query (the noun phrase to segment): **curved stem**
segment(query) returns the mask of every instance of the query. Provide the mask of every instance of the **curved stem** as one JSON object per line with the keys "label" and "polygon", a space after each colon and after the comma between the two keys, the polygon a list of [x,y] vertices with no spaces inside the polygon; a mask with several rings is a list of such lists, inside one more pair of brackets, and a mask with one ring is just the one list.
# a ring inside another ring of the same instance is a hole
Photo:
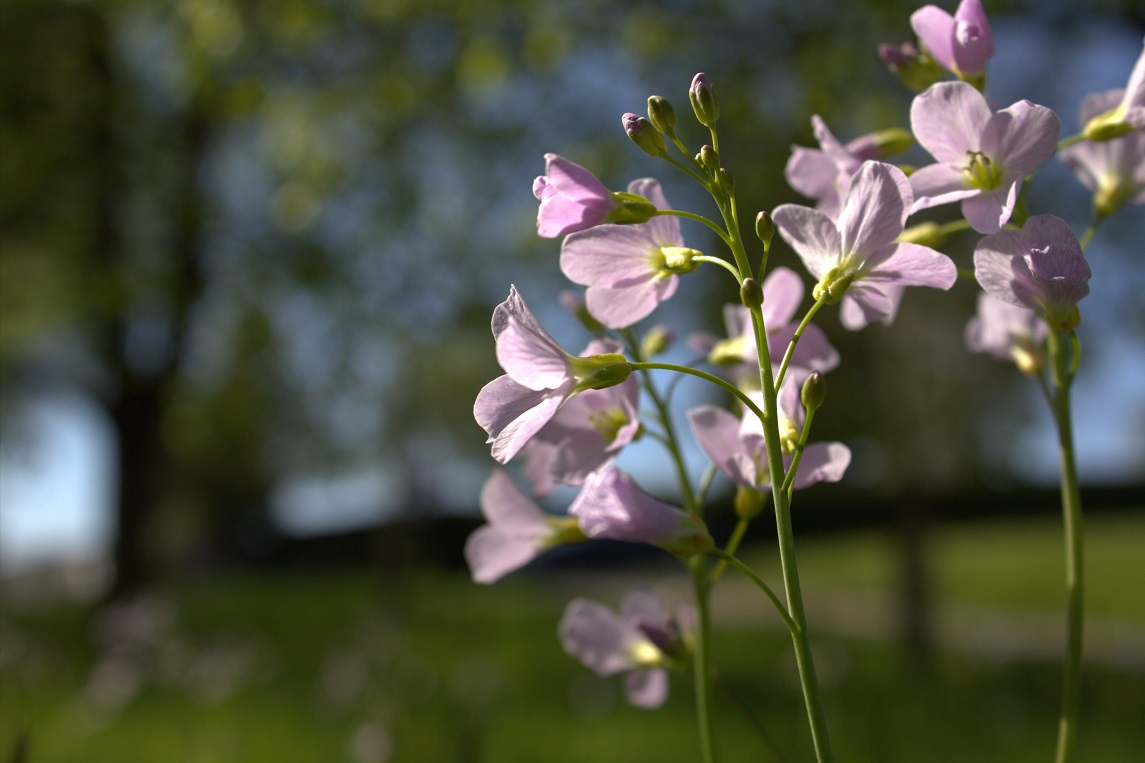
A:
{"label": "curved stem", "polygon": [[783,358],[775,380],[775,389],[781,388],[786,372],[795,349],[804,331],[820,308],[825,304],[824,299],[820,298],[811,306],[795,331]]}
{"label": "curved stem", "polygon": [[[690,176],[702,185],[708,188],[708,181],[695,171],[670,155],[664,154],[660,157]],[[684,150],[681,146],[682,152]]]}
{"label": "curved stem", "polygon": [[789,631],[793,636],[802,629],[790,616],[785,606],[772,589],[749,567],[733,555],[717,549],[709,553],[741,572],[760,588],[773,604],[783,620]]}
{"label": "curved stem", "polygon": [[635,370],[657,369],[673,371],[698,377],[718,385],[733,395],[749,409],[763,420],[765,415],[755,402],[744,392],[725,380],[721,378],[697,369],[679,365],[655,362],[631,362],[631,367]]}
{"label": "curved stem", "polygon": [[[1052,407],[1058,431],[1061,466],[1061,488],[1065,543],[1067,614],[1067,641],[1062,690],[1062,700],[1055,763],[1068,763],[1074,754],[1080,695],[1080,684],[1083,650],[1084,612],[1084,556],[1081,500],[1073,445],[1069,390],[1076,364],[1078,349],[1071,353],[1073,361],[1066,360],[1065,336],[1051,331],[1048,341],[1051,360],[1052,386]],[[1072,339],[1076,348],[1076,337]]]}
{"label": "curved stem", "polygon": [[[730,556],[734,556],[740,545],[750,523],[750,520],[740,517],[725,547],[724,552]],[[723,573],[729,564],[728,560],[721,558],[712,570],[710,581],[713,586]]]}
{"label": "curved stem", "polygon": [[726,243],[730,244],[729,238],[726,232],[716,223],[705,216],[680,210],[658,210],[655,216],[676,216],[700,222],[712,230]]}
{"label": "curved stem", "polygon": [[816,409],[812,407],[806,411],[806,415],[797,446],[783,483],[782,490],[789,494],[792,490],[798,467],[804,452],[809,435],[812,420]]}
{"label": "curved stem", "polygon": [[719,265],[732,274],[738,284],[740,279],[738,272],[732,264],[721,258],[704,255],[692,257],[692,262],[704,262]]}

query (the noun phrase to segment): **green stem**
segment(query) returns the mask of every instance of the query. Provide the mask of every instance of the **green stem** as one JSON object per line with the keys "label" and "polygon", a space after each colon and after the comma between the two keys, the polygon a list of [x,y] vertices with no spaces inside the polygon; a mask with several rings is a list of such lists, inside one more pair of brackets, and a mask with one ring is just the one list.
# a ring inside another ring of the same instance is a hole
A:
{"label": "green stem", "polygon": [[[815,671],[798,576],[788,494],[782,490],[781,480],[773,476],[771,482],[781,562],[789,617],[796,627],[792,632],[793,645],[813,742],[818,763],[828,763],[833,760],[820,693]],[[763,412],[755,405],[748,406],[760,419],[763,425],[770,475],[784,474],[778,425],[778,409],[776,389],[772,372],[765,327],[760,305],[750,307],[760,369],[760,378],[764,407]],[[731,250],[743,279],[749,277],[752,273],[740,233],[734,195],[729,194],[726,203],[718,203],[732,242]]]}
{"label": "green stem", "polygon": [[1061,140],[1057,146],[1056,151],[1060,151],[1069,146],[1073,145],[1086,139],[1083,133],[1079,133]]}
{"label": "green stem", "polygon": [[693,262],[705,262],[721,266],[730,273],[736,279],[737,285],[739,282],[739,274],[732,264],[721,258],[704,255],[691,257]]}
{"label": "green stem", "polygon": [[716,223],[705,216],[680,210],[658,210],[655,216],[676,216],[700,222],[712,230],[726,243],[730,243],[727,233]]}
{"label": "green stem", "polygon": [[709,595],[710,587],[707,582],[706,559],[701,555],[690,560],[697,611],[696,643],[694,657],[694,687],[698,729],[702,763],[715,763],[714,738],[712,727],[712,688],[713,672],[710,663],[710,624]]}
{"label": "green stem", "polygon": [[804,331],[820,308],[825,304],[824,299],[820,298],[811,306],[794,333],[791,341],[788,346],[783,358],[775,380],[775,389],[781,388],[786,372],[795,349]]}
{"label": "green stem", "polygon": [[[738,549],[748,528],[750,520],[740,517],[725,547],[724,552],[730,556],[734,556]],[[710,580],[713,586],[723,573],[730,562],[722,557],[713,569]]]}
{"label": "green stem", "polygon": [[665,153],[661,157],[687,174],[702,185],[708,188],[708,181],[695,171],[682,163],[670,155]]}
{"label": "green stem", "polygon": [[782,485],[782,490],[789,494],[793,488],[793,484],[796,476],[798,467],[804,452],[809,436],[811,425],[816,409],[812,407],[807,409],[805,418],[798,443],[790,465]]}
{"label": "green stem", "polygon": [[792,619],[785,606],[772,589],[749,567],[732,554],[717,549],[709,553],[741,572],[760,588],[773,604],[780,615],[789,631],[794,636],[801,627]]}
{"label": "green stem", "polygon": [[1053,392],[1052,407],[1058,430],[1061,467],[1061,487],[1065,542],[1067,611],[1067,640],[1062,692],[1062,700],[1055,763],[1066,763],[1072,759],[1076,742],[1083,647],[1084,613],[1084,553],[1081,500],[1073,445],[1069,390],[1076,364],[1077,346],[1073,339],[1073,361],[1068,360],[1063,335],[1052,331],[1047,341],[1050,353]]}
{"label": "green stem", "polygon": [[656,369],[673,371],[694,376],[716,384],[731,393],[750,410],[762,419],[765,414],[752,399],[744,392],[725,380],[721,378],[695,368],[673,364],[654,362],[631,362],[631,367],[635,370],[645,370]]}

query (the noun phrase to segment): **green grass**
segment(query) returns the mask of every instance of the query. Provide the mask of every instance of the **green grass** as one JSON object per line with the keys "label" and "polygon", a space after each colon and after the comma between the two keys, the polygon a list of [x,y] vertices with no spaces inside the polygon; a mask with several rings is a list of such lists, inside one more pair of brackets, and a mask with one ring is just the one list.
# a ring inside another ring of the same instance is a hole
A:
{"label": "green grass", "polygon": [[[246,573],[184,582],[161,591],[154,637],[141,637],[113,663],[97,644],[95,616],[79,607],[0,612],[0,759],[5,762],[19,732],[27,731],[31,763],[195,763],[320,761],[324,763],[687,761],[697,758],[690,685],[686,676],[675,676],[668,705],[652,713],[625,705],[617,679],[597,679],[560,651],[554,628],[568,597],[587,594],[615,607],[624,581],[593,575],[522,573],[492,587],[476,586],[461,574],[424,571],[399,574]],[[908,660],[893,640],[859,637],[841,628],[812,631],[832,736],[840,762],[1044,762],[1052,757],[1060,677],[1057,661],[1033,655],[998,658],[957,650],[940,651],[925,667]],[[725,608],[714,634],[722,690],[717,696],[716,730],[722,763],[777,760],[729,696],[748,707],[787,761],[811,760],[810,744],[787,634],[745,615],[768,606],[761,596],[737,596],[742,614]],[[1060,536],[1051,521],[958,526],[935,533],[931,545],[938,608],[950,605],[973,613],[1062,615]],[[1145,750],[1143,668],[1093,664],[1085,672],[1079,763],[1123,763]],[[1094,618],[1145,626],[1140,549],[1145,547],[1145,520],[1139,515],[1093,519],[1088,529],[1090,611]],[[807,597],[885,594],[895,588],[894,548],[881,533],[801,541],[799,549]],[[776,583],[769,551],[753,548],[746,556]],[[678,577],[657,575],[656,586],[669,593],[685,588]],[[729,571],[727,587],[738,591],[741,582]]]}

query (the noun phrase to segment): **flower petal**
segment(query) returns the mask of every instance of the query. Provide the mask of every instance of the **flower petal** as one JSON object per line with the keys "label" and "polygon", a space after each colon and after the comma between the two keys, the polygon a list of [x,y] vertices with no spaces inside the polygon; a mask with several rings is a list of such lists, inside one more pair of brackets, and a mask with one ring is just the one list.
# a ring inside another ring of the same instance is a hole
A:
{"label": "flower petal", "polygon": [[914,99],[911,108],[911,129],[919,143],[940,162],[962,164],[966,158],[966,152],[980,150],[980,134],[992,112],[984,96],[970,84],[962,82],[943,82],[933,85]]}
{"label": "flower petal", "polygon": [[487,442],[492,443],[492,457],[500,463],[505,463],[512,459],[520,450],[552,417],[571,391],[573,384],[571,380],[559,388],[543,390],[531,390],[515,382],[506,374],[487,383],[479,393],[474,405],[474,417],[490,436]]}
{"label": "flower petal", "polygon": [[1031,173],[1055,152],[1062,127],[1058,117],[1051,109],[1022,100],[991,116],[982,132],[982,150],[1003,168],[1007,181],[1020,180]]}
{"label": "flower petal", "polygon": [[636,643],[646,640],[636,628],[605,607],[595,602],[583,599],[574,599],[567,606],[558,626],[558,632],[563,649],[600,676],[608,676],[633,668],[634,664],[631,654],[631,647]]}
{"label": "flower petal", "polygon": [[965,176],[960,167],[952,164],[937,163],[918,169],[909,178],[914,198],[910,213],[977,195],[979,190],[968,186]]}
{"label": "flower petal", "polygon": [[870,161],[864,163],[853,179],[838,220],[843,257],[851,255],[864,257],[890,244],[902,233],[912,200],[910,185],[904,173],[896,167],[882,162]]}
{"label": "flower petal", "polygon": [[772,217],[781,235],[802,259],[809,272],[818,279],[830,268],[837,263],[842,250],[839,232],[834,221],[823,213],[804,206],[787,204],[777,207],[772,213]]}
{"label": "flower petal", "polygon": [[952,71],[955,65],[953,52],[955,20],[947,11],[932,5],[928,5],[915,11],[909,19],[912,29],[935,61],[946,70]]}
{"label": "flower petal", "polygon": [[892,282],[900,286],[927,286],[947,290],[957,281],[957,266],[949,257],[931,248],[911,243],[900,243],[892,247],[890,256],[880,262],[869,271],[864,272],[863,279],[867,281]]}

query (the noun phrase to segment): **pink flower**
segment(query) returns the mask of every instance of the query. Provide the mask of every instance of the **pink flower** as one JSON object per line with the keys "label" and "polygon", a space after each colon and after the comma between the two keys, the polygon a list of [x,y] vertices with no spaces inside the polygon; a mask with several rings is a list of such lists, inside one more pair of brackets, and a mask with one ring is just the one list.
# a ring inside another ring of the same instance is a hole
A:
{"label": "pink flower", "polygon": [[[571,234],[562,243],[560,266],[565,275],[574,282],[588,287],[585,296],[588,312],[608,328],[625,328],[648,316],[659,303],[671,297],[677,289],[678,273],[689,272],[697,266],[689,260],[698,252],[685,247],[678,218],[671,216],[657,216],[636,226],[602,225]],[[629,186],[629,193],[645,197],[659,210],[670,209],[657,180],[647,178],[634,181]]]}
{"label": "pink flower", "polygon": [[[796,313],[804,297],[804,282],[792,269],[777,266],[762,283],[764,298],[761,310],[767,331],[768,352],[776,371],[798,325]],[[710,334],[695,334],[690,343],[696,349],[707,354],[710,362],[733,367],[735,376],[750,386],[752,382],[758,387],[758,358],[750,312],[741,304],[727,304],[723,312],[727,335],[727,339],[720,339]],[[825,372],[836,367],[840,358],[821,329],[810,323],[805,329],[790,363],[791,372],[819,370]]]}
{"label": "pink flower", "polygon": [[904,286],[926,286],[947,289],[957,280],[957,268],[949,258],[930,248],[913,243],[899,243],[895,240],[903,231],[912,201],[911,187],[902,171],[889,164],[870,161],[863,164],[848,190],[837,222],[819,211],[796,205],[783,205],[774,210],[772,217],[782,236],[801,258],[808,269],[819,281],[812,294],[818,299],[826,295],[828,302],[843,300],[841,319],[846,328],[857,329],[877,320],[887,323],[893,321]]}
{"label": "pink flower", "polygon": [[[1099,217],[1106,217],[1125,204],[1137,205],[1145,204],[1145,131],[1137,130],[1121,136],[1099,142],[1085,141],[1064,148],[1058,154],[1059,159],[1072,170],[1083,184],[1094,192],[1094,208]],[[1081,107],[1081,123],[1086,124],[1091,120],[1117,106],[1123,97],[1120,89],[1091,95],[1084,100]]]}
{"label": "pink flower", "polygon": [[[522,452],[525,458],[525,474],[535,494],[542,497],[549,495],[557,484],[582,485],[590,473],[613,460],[622,448],[632,441],[640,428],[638,413],[640,387],[636,377],[630,377],[621,384],[598,390],[585,390],[574,395],[527,444]],[[611,341],[593,341],[585,351],[585,355],[609,353],[619,350],[619,344]]]}
{"label": "pink flower", "polygon": [[489,584],[498,580],[510,572],[524,566],[543,551],[554,546],[583,541],[584,537],[577,528],[575,519],[547,515],[521,493],[503,471],[497,469],[484,484],[480,499],[481,509],[488,523],[478,528],[467,539],[464,552],[475,582]]}
{"label": "pink flower", "polygon": [[[697,443],[720,471],[737,484],[757,490],[768,490],[772,483],[762,425],[755,413],[747,411],[741,419],[717,406],[702,406],[689,411],[688,415]],[[797,490],[819,482],[835,482],[842,478],[851,458],[849,448],[838,442],[808,444],[805,448],[792,485]],[[779,396],[779,424],[784,453],[783,458],[784,468],[789,469],[805,418],[805,412],[800,401],[801,379],[789,375],[785,380]]]}
{"label": "pink flower", "polygon": [[1038,311],[1055,330],[1066,332],[1075,328],[1080,320],[1076,303],[1089,293],[1088,281],[1092,273],[1077,239],[1065,221],[1052,215],[1040,215],[1029,218],[1021,231],[1007,230],[982,238],[974,252],[975,275],[979,283],[990,296],[1013,305]]}
{"label": "pink flower", "polygon": [[553,238],[574,232],[587,229],[604,222],[607,216],[619,206],[608,189],[590,172],[583,167],[553,153],[546,153],[545,157],[546,163],[546,174],[535,179],[533,185],[533,193],[540,202],[537,221],[538,236]]}
{"label": "pink flower", "polygon": [[934,85],[914,99],[911,109],[911,125],[917,140],[938,161],[911,174],[910,183],[915,199],[911,212],[955,201],[962,201],[962,213],[973,228],[982,233],[995,233],[1010,218],[1023,179],[1054,153],[1060,134],[1060,122],[1052,110],[1023,100],[1001,111],[992,112],[984,96],[971,85],[961,82],[946,82]]}
{"label": "pink flower", "polygon": [[1107,110],[1094,114],[1087,119],[1083,120],[1085,137],[1090,140],[1103,141],[1145,128],[1145,47],[1137,59],[1126,86],[1118,102],[1111,104]]}
{"label": "pink flower", "polygon": [[546,424],[573,393],[584,386],[605,386],[623,381],[624,373],[613,381],[593,384],[594,374],[603,369],[621,368],[625,365],[624,356],[609,354],[586,358],[570,356],[540,325],[513,285],[508,298],[494,310],[492,328],[496,343],[497,359],[506,374],[490,382],[480,391],[474,406],[474,418],[488,432],[493,458],[505,464]]}
{"label": "pink flower", "polygon": [[817,201],[816,208],[833,219],[838,216],[842,199],[850,184],[851,177],[857,172],[863,161],[879,158],[880,152],[870,136],[863,136],[844,145],[834,136],[825,123],[817,114],[812,119],[813,131],[820,148],[814,149],[794,145],[785,169],[785,176],[790,186],[801,194]]}
{"label": "pink flower", "polygon": [[580,493],[569,508],[569,514],[578,518],[581,530],[590,538],[617,540],[655,545],[683,558],[708,551],[715,545],[707,529],[699,518],[657,500],[641,490],[627,474],[610,466],[589,476]]}
{"label": "pink flower", "polygon": [[944,10],[933,5],[927,5],[912,14],[911,25],[922,44],[938,64],[962,79],[977,78],[983,76],[988,59],[994,54],[994,45],[988,22],[980,0],[962,0],[954,16]]}
{"label": "pink flower", "polygon": [[965,336],[968,348],[972,351],[984,353],[1001,360],[1013,361],[1024,374],[1037,374],[1046,364],[1046,354],[1044,347],[1047,330],[1045,322],[1031,309],[1014,305],[994,298],[985,293],[979,293],[977,313],[968,323]]}
{"label": "pink flower", "polygon": [[658,597],[648,589],[633,589],[625,596],[619,616],[604,606],[590,600],[576,599],[570,602],[558,626],[559,635],[564,650],[602,677],[625,672],[625,691],[628,701],[637,707],[652,709],[664,704],[668,693],[668,678],[665,666],[686,656],[695,626],[695,615],[689,607],[681,606],[676,617],[666,615]]}

